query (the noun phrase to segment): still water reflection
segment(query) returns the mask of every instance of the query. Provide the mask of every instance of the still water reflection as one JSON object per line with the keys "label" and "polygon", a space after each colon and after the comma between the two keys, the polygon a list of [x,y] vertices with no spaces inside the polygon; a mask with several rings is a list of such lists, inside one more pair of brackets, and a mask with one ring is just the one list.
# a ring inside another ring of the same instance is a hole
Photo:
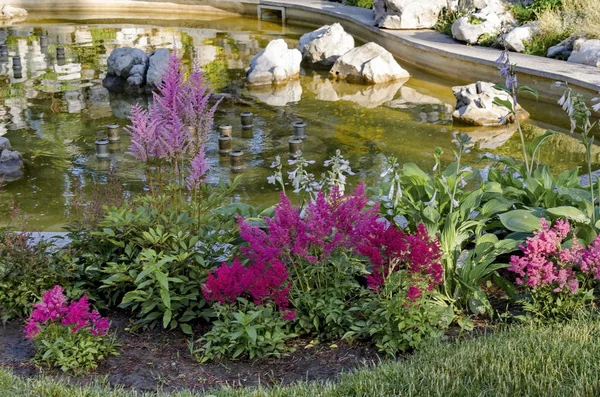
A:
{"label": "still water reflection", "polygon": [[[0,63],[0,135],[9,138],[14,148],[23,154],[26,165],[24,178],[9,183],[0,195],[0,213],[5,220],[13,199],[32,217],[32,226],[47,230],[57,230],[64,224],[75,185],[91,186],[105,181],[111,167],[122,177],[126,191],[134,194],[143,188],[142,174],[138,164],[124,154],[129,143],[126,136],[110,147],[112,157],[107,161],[98,160],[94,153],[94,142],[100,136],[106,135],[106,124],[116,123],[126,125],[130,105],[135,102],[147,103],[147,99],[110,94],[102,85],[108,57],[115,48],[125,46],[135,47],[150,52],[157,48],[177,48],[186,62],[196,62],[204,69],[215,90],[242,99],[223,101],[214,123],[234,125],[234,148],[245,150],[247,169],[235,200],[271,204],[277,199],[272,187],[266,184],[266,176],[270,174],[268,167],[277,154],[285,155],[292,124],[299,119],[306,121],[308,138],[304,145],[305,156],[321,163],[339,148],[350,160],[358,175],[376,184],[384,156],[394,153],[402,162],[411,161],[427,167],[433,164],[432,154],[436,146],[443,146],[450,160],[452,133],[461,130],[469,132],[478,143],[480,151],[519,155],[518,143],[511,128],[491,130],[453,127],[451,119],[454,101],[450,87],[463,82],[432,76],[406,65],[412,76],[410,80],[372,86],[362,86],[330,81],[325,74],[306,70],[300,80],[280,87],[246,88],[243,83],[248,61],[272,39],[282,37],[293,47],[308,28],[237,18],[195,22],[121,21],[27,21],[12,27],[0,29],[0,44],[6,44],[11,58],[17,54],[22,58],[23,78],[15,79],[10,61]],[[554,145],[560,144],[561,151],[548,151],[544,160],[562,168],[578,165],[582,157],[576,141],[565,135],[555,139]],[[228,159],[218,156],[216,134],[212,134],[207,148],[212,166],[209,180],[213,182],[230,177]],[[243,110],[255,113],[253,137],[241,138],[239,115]],[[548,122],[548,107],[530,103],[533,119]],[[65,47],[66,59],[58,63],[56,56],[57,45]],[[532,128],[530,134],[540,134],[540,128]],[[47,44],[39,36],[47,36]]]}

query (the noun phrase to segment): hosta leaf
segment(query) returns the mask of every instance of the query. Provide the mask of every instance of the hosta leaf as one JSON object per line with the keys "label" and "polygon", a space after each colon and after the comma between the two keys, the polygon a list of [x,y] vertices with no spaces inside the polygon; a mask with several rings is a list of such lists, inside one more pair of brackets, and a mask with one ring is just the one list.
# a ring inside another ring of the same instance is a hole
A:
{"label": "hosta leaf", "polygon": [[539,229],[540,223],[541,218],[535,216],[532,211],[524,210],[513,210],[499,215],[500,220],[502,223],[508,230],[518,232],[532,232]]}

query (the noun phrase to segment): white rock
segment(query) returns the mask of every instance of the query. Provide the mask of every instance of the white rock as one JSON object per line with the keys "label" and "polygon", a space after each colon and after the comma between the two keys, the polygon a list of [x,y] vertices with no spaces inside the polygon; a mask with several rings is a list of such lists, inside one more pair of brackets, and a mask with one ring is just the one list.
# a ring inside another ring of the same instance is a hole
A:
{"label": "white rock", "polygon": [[576,35],[571,35],[566,39],[562,41],[556,45],[549,48],[547,52],[546,56],[550,58],[555,58],[559,57],[563,59],[568,59],[572,53],[574,44],[577,39]]}
{"label": "white rock", "polygon": [[[495,84],[488,82],[479,82],[464,86],[457,86],[452,88],[454,94],[457,100],[456,108],[452,115],[454,120],[465,124],[481,126],[497,126],[515,122],[514,118],[507,109],[494,103],[495,98],[506,100],[511,100],[507,92],[494,88]],[[530,115],[518,104],[517,111],[520,120],[526,119]]]}
{"label": "white rock", "polygon": [[507,11],[506,6],[499,0],[488,0],[485,6],[476,12],[457,19],[453,24],[451,29],[453,38],[457,40],[466,42],[472,44],[477,44],[481,37],[486,34],[493,37],[497,36],[503,27],[514,23],[514,19],[511,14]]}
{"label": "white rock", "polygon": [[537,24],[533,23],[529,23],[511,30],[511,31],[504,35],[503,38],[505,44],[508,49],[513,51],[520,52],[525,51],[525,45],[531,43],[534,37],[538,32],[538,28]]}
{"label": "white rock", "polygon": [[367,84],[381,83],[410,77],[409,73],[396,62],[392,54],[376,43],[369,43],[359,47],[355,48],[349,51],[338,59],[333,66],[330,73],[333,77],[345,80],[352,83]]}
{"label": "white rock", "polygon": [[282,39],[278,39],[270,42],[265,49],[250,60],[250,68],[247,74],[247,82],[254,85],[273,84],[279,84],[299,77],[300,67],[302,55],[298,49],[288,49],[287,43]]}
{"label": "white rock", "polygon": [[568,62],[583,64],[598,67],[600,67],[600,39],[578,39],[574,42],[573,51],[568,59]]}
{"label": "white rock", "polygon": [[375,16],[375,23],[379,28],[396,29],[427,29],[431,28],[437,23],[439,15],[443,8],[448,5],[447,0],[375,0],[373,8]]}
{"label": "white rock", "polygon": [[113,50],[110,55],[107,62],[108,66],[108,74],[118,76],[126,79],[130,74],[132,68],[137,65],[141,65],[145,68],[148,63],[148,57],[142,50],[128,47],[121,47]]}
{"label": "white rock", "polygon": [[0,20],[7,20],[15,18],[19,18],[26,17],[28,14],[26,10],[21,8],[10,6],[12,5],[3,5],[0,9]]}
{"label": "white rock", "polygon": [[354,47],[354,38],[349,34],[345,32],[342,26],[338,22],[331,25],[326,25],[312,32],[305,34],[301,37],[297,48],[302,54],[304,63],[312,66],[331,67],[339,57]]}

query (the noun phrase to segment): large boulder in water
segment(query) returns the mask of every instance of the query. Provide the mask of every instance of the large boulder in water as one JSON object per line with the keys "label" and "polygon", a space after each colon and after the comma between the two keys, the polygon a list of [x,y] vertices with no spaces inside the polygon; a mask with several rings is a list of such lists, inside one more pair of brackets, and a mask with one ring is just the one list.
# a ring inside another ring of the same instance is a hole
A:
{"label": "large boulder in water", "polygon": [[148,68],[149,60],[147,54],[143,50],[127,47],[121,47],[112,51],[107,61],[108,65],[107,76],[103,82],[103,86],[112,92],[120,92],[137,93],[141,92],[146,80],[146,75]]}
{"label": "large boulder in water", "polygon": [[362,84],[373,84],[386,82],[410,77],[409,73],[396,62],[392,54],[378,44],[371,42],[359,47],[352,49],[337,59],[330,72],[333,77],[345,80],[348,82]]}
{"label": "large boulder in water", "polygon": [[443,8],[448,6],[447,0],[375,0],[373,8],[375,16],[375,25],[381,28],[392,29],[427,29],[432,28],[437,23],[439,15]]}
{"label": "large boulder in water", "polygon": [[[455,121],[465,124],[479,126],[498,126],[513,123],[516,121],[508,109],[500,105],[494,103],[496,98],[506,101],[512,101],[510,95],[505,91],[495,88],[495,84],[490,82],[478,82],[469,85],[452,87],[452,89],[457,101],[456,108],[452,115]],[[517,105],[517,112],[520,121],[529,117],[529,113],[523,109],[520,105]]]}
{"label": "large boulder in water", "polygon": [[17,151],[13,150],[8,139],[4,137],[0,137],[0,179],[3,180],[10,181],[18,179],[23,176],[23,162],[21,154]]}
{"label": "large boulder in water", "polygon": [[302,60],[307,66],[330,68],[341,55],[354,48],[354,38],[349,34],[345,32],[342,26],[338,22],[331,25],[326,25],[312,32],[305,34],[301,37],[297,48],[302,54]]}
{"label": "large boulder in water", "polygon": [[282,39],[278,39],[270,42],[265,49],[250,60],[250,68],[247,74],[247,82],[252,85],[279,84],[299,77],[302,55],[298,49],[289,49],[287,43]]}
{"label": "large boulder in water", "polygon": [[149,57],[149,65],[146,76],[146,84],[148,89],[155,89],[158,85],[162,83],[163,78],[165,75],[169,66],[170,52],[168,49],[156,49]]}

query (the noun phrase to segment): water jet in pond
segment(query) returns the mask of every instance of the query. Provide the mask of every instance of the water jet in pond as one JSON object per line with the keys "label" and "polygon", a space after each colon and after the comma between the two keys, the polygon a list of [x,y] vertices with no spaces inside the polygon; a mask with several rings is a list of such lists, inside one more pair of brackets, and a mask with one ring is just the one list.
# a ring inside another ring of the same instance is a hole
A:
{"label": "water jet in pond", "polygon": [[302,121],[297,121],[299,122],[294,123],[293,129],[295,137],[302,140],[306,139],[306,125],[307,124]]}
{"label": "water jet in pond", "polygon": [[288,141],[289,149],[289,156],[294,159],[299,157],[298,153],[301,153],[302,149],[303,140],[298,138],[293,137]]}
{"label": "water jet in pond", "polygon": [[219,128],[220,133],[220,137],[232,137],[232,126],[230,125],[221,125]]}
{"label": "water jet in pond", "polygon": [[218,149],[219,154],[225,155],[230,153],[232,148],[232,137],[228,136],[223,136],[219,137],[219,151]]}

